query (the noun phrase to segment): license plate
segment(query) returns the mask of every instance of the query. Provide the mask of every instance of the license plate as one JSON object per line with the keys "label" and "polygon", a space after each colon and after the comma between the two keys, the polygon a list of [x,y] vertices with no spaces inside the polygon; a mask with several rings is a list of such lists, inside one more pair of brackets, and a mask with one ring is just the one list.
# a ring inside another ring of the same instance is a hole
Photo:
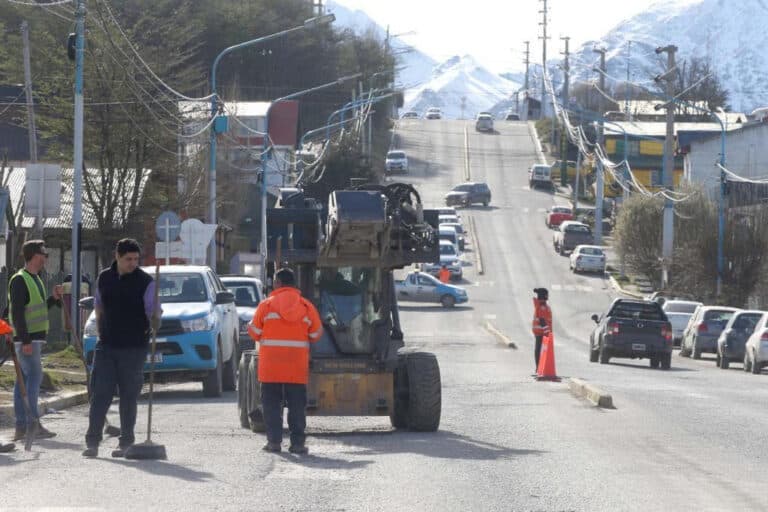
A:
{"label": "license plate", "polygon": [[641,351],[645,351],[646,349],[646,345],[644,344],[632,344],[632,349],[634,350]]}
{"label": "license plate", "polygon": [[[163,354],[161,353],[155,353],[154,357],[154,361],[157,365],[157,363],[162,363],[163,361]],[[147,354],[146,361],[147,364],[151,363],[152,356],[151,352],[150,354]]]}

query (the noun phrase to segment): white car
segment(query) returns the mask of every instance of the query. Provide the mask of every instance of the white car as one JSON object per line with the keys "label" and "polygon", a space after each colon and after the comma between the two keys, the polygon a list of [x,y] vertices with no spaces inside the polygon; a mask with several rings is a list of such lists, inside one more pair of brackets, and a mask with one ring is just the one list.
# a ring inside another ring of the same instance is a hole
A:
{"label": "white car", "polygon": [[482,131],[493,132],[494,129],[493,118],[490,114],[482,113],[476,118],[476,131]]}
{"label": "white car", "polygon": [[694,313],[672,312],[666,312],[667,317],[672,326],[673,342],[673,346],[680,346],[683,335]]}
{"label": "white car", "polygon": [[684,300],[672,299],[667,299],[662,306],[662,309],[667,313],[688,313],[692,315],[696,310],[698,306],[704,305],[701,302]]}
{"label": "white car", "polygon": [[392,173],[396,171],[407,173],[408,171],[408,159],[405,151],[399,150],[392,150],[387,153],[385,161],[385,171],[388,173]]}
{"label": "white car", "polygon": [[461,237],[453,225],[449,226],[445,224],[441,224],[438,229],[438,236],[440,240],[447,240],[454,244],[458,250],[459,254],[463,253],[464,248],[464,244],[463,237]]}
{"label": "white car", "polygon": [[442,112],[440,108],[436,107],[431,107],[426,111],[425,115],[425,119],[430,120],[437,120],[442,119]]}
{"label": "white car", "polygon": [[551,166],[543,164],[535,164],[529,169],[528,173],[529,185],[532,190],[538,187],[553,188],[553,184],[551,178]]}
{"label": "white car", "polygon": [[453,207],[440,207],[436,208],[438,212],[438,215],[447,215],[454,216],[460,219],[461,217],[457,210]]}
{"label": "white car", "polygon": [[743,367],[745,371],[750,371],[754,374],[760,374],[763,367],[768,366],[768,313],[764,313],[758,322],[754,331],[746,343],[745,350],[744,363]]}
{"label": "white car", "polygon": [[447,240],[439,240],[439,246],[440,258],[439,263],[424,263],[421,270],[436,277],[444,264],[451,273],[452,279],[461,279],[463,276],[463,270],[459,252],[457,247],[451,242]]}
{"label": "white car", "polygon": [[606,259],[605,254],[602,248],[598,246],[588,245],[578,245],[572,252],[570,256],[570,269],[575,273],[582,271],[586,272],[589,271],[604,274],[606,266]]}
{"label": "white car", "polygon": [[438,216],[438,224],[455,223],[459,223],[459,217],[456,215],[440,214]]}

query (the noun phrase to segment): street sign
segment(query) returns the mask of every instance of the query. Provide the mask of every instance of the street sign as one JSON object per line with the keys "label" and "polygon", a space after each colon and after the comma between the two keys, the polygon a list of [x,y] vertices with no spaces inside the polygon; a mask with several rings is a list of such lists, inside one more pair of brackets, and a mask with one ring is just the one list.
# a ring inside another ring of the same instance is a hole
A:
{"label": "street sign", "polygon": [[183,246],[184,257],[194,264],[205,264],[206,258],[206,251],[215,233],[217,225],[211,224],[205,224],[201,221],[197,219],[187,219],[181,223],[181,231],[180,235]]}
{"label": "street sign", "polygon": [[156,219],[156,232],[157,240],[163,242],[174,241],[179,237],[181,230],[181,221],[179,216],[175,212],[169,211],[165,211]]}
{"label": "street sign", "polygon": [[24,208],[24,215],[31,217],[37,217],[41,222],[43,218],[55,218],[60,215],[61,181],[61,166],[57,164],[39,164],[27,163],[26,168],[26,174]]}

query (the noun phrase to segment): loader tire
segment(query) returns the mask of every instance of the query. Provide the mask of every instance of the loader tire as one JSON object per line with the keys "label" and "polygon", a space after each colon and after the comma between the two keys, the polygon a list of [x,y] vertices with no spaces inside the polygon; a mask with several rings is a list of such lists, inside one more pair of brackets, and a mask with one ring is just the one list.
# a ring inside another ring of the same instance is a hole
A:
{"label": "loader tire", "polygon": [[393,375],[394,402],[390,418],[392,427],[396,429],[406,429],[408,426],[407,418],[408,398],[408,386],[407,359],[405,354],[398,354],[398,361],[397,366]]}
{"label": "loader tire", "polygon": [[408,394],[407,421],[408,429],[416,431],[436,431],[439,426],[441,414],[441,382],[440,371],[437,359],[434,354],[423,352],[414,352],[406,354],[406,363],[408,383]]}
{"label": "loader tire", "polygon": [[238,414],[241,427],[247,429],[251,428],[248,416],[247,402],[248,398],[247,391],[247,384],[248,380],[247,367],[250,357],[250,353],[243,353],[240,359],[238,369],[238,383],[237,387],[238,401]]}
{"label": "loader tire", "polygon": [[248,379],[247,385],[248,393],[247,392],[248,400],[247,404],[249,424],[252,432],[257,433],[265,432],[266,428],[265,426],[261,404],[261,388],[258,379],[258,355],[253,355],[247,367]]}

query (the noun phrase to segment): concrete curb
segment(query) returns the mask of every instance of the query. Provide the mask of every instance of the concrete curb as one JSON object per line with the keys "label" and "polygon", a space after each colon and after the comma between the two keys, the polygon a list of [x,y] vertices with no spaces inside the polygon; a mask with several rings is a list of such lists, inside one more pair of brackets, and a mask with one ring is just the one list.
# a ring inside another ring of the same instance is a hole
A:
{"label": "concrete curb", "polygon": [[642,299],[646,298],[644,294],[633,292],[626,290],[619,284],[613,276],[609,274],[609,281],[616,291],[634,298]]}
{"label": "concrete curb", "polygon": [[534,143],[536,148],[536,152],[539,158],[541,164],[547,164],[543,151],[541,143],[536,132],[535,125],[534,123],[529,121],[527,124],[528,125],[529,133]]}
{"label": "concrete curb", "polygon": [[[75,392],[69,392],[48,398],[40,399],[38,406],[40,412],[44,415],[49,408],[57,411],[84,404],[88,402],[88,397],[87,390]],[[14,417],[14,410],[13,405],[4,405],[0,407],[0,415]]]}
{"label": "concrete curb", "polygon": [[465,151],[464,166],[464,173],[465,181],[471,181],[470,161],[469,148],[469,139],[467,127],[465,124],[464,131],[464,147]]}
{"label": "concrete curb", "polygon": [[517,350],[517,345],[513,342],[505,335],[497,329],[488,321],[487,321],[482,325],[487,331],[495,337],[500,344],[508,348],[513,348],[511,349]]}
{"label": "concrete curb", "polygon": [[474,217],[469,217],[473,239],[474,250],[476,255],[477,263],[477,269],[479,275],[484,275],[484,266],[482,254],[479,239],[474,220]]}
{"label": "concrete curb", "polygon": [[611,395],[606,393],[594,385],[578,378],[571,378],[569,381],[569,388],[572,394],[579,398],[584,398],[592,402],[595,406],[608,409],[614,409],[613,403]]}

